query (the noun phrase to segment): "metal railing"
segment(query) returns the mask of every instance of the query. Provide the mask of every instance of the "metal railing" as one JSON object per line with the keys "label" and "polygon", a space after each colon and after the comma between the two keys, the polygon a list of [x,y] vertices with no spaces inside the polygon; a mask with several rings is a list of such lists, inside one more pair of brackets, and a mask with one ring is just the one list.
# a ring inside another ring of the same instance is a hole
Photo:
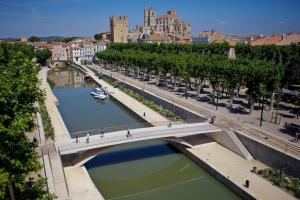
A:
{"label": "metal railing", "polygon": [[220,131],[220,129],[208,123],[201,123],[203,124],[191,125],[176,126],[170,125],[172,126],[157,127],[143,128],[129,131],[125,130],[121,131],[108,133],[103,135],[90,137],[78,138],[78,143],[73,139],[68,143],[58,145],[60,152],[67,151],[75,149],[79,149],[87,147],[91,147],[88,149],[91,149],[96,146],[103,144],[107,144],[116,143],[124,141],[129,141],[133,139],[148,138],[161,138],[175,136],[189,135],[202,133],[206,133]]}

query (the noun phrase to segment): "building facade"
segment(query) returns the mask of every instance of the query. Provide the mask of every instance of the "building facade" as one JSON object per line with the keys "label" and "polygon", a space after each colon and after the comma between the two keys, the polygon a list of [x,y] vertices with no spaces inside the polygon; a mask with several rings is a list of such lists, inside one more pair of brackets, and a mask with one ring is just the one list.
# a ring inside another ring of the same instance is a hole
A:
{"label": "building facade", "polygon": [[114,16],[111,16],[110,19],[110,24],[111,36],[112,42],[116,42],[127,43],[128,41],[128,17],[126,16],[122,16],[118,17]]}
{"label": "building facade", "polygon": [[65,44],[53,44],[53,46],[51,50],[52,52],[52,60],[55,61],[64,61],[71,60],[71,50],[69,45]]}
{"label": "building facade", "polygon": [[189,39],[191,39],[191,25],[188,23],[184,21],[178,16],[174,10],[169,10],[166,15],[158,16],[157,18],[155,9],[151,8],[148,8],[144,9],[144,25],[145,29],[149,28],[151,33],[157,34],[170,35],[184,40]]}

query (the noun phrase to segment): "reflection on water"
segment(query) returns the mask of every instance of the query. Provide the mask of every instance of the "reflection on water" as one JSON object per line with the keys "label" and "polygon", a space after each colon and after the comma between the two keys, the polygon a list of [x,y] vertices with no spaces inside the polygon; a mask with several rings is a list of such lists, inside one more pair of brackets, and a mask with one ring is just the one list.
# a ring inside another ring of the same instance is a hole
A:
{"label": "reflection on water", "polygon": [[72,87],[73,88],[92,87],[96,87],[96,83],[92,81],[93,82],[88,82],[84,81],[84,74],[82,74],[79,70],[75,70],[73,67],[69,66],[65,66],[65,67],[54,68],[48,72],[48,83],[49,81],[51,87],[54,88]]}
{"label": "reflection on water", "polygon": [[127,127],[127,125],[138,127],[144,127],[146,126],[141,120],[115,101],[109,98],[105,100],[94,99],[90,92],[93,87],[100,87],[94,82],[88,82],[84,81],[84,75],[78,70],[71,67],[65,67],[63,68],[55,68],[50,71],[48,77],[48,83],[50,81],[53,92],[59,101],[59,106],[58,108],[63,119],[70,133],[81,131],[110,127],[123,126]]}
{"label": "reflection on water", "polygon": [[[109,148],[91,160],[85,165],[93,181],[96,186],[106,199],[135,200],[181,200],[185,199],[189,200],[210,199],[234,200],[240,198],[181,153],[176,151],[164,141],[156,140],[149,141],[130,143]],[[60,113],[70,133],[71,132],[93,129],[111,126],[128,126],[131,124],[141,123],[142,126],[147,126],[140,122],[142,121],[123,107],[111,99],[101,100],[95,100],[90,94],[91,87],[96,87],[96,83],[86,83],[84,80],[84,75],[79,71],[69,67],[64,68],[56,68],[49,72],[48,80],[54,93],[57,97],[60,103],[59,108]]]}
{"label": "reflection on water", "polygon": [[240,199],[239,197],[194,163],[184,155],[174,149],[165,142],[157,140],[147,141],[120,145],[107,150],[87,163],[85,165],[93,181],[103,196],[107,199],[138,200],[166,199],[179,200],[185,199],[192,200],[206,199],[219,200],[231,200]]}

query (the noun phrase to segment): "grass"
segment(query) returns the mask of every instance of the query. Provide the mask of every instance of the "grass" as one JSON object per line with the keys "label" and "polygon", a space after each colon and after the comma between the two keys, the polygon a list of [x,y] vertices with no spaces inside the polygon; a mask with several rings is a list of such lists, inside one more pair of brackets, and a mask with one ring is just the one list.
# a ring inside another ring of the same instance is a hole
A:
{"label": "grass", "polygon": [[169,110],[163,108],[159,105],[156,104],[151,100],[145,98],[139,94],[134,92],[127,88],[121,87],[120,88],[118,83],[116,83],[114,79],[108,76],[106,76],[102,77],[102,79],[114,87],[119,87],[119,89],[128,95],[132,97],[138,101],[142,103],[148,107],[154,110],[163,116],[172,121],[181,121],[181,119],[180,117],[175,115]]}
{"label": "grass", "polygon": [[41,115],[43,126],[46,138],[52,138],[53,140],[54,136],[54,130],[52,126],[51,121],[46,108],[44,101],[39,101],[39,111]]}

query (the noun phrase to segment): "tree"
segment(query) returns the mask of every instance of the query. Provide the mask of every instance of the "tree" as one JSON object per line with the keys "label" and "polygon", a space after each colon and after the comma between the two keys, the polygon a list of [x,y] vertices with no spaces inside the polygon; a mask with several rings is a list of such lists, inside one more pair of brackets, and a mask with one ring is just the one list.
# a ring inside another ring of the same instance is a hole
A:
{"label": "tree", "polygon": [[28,40],[31,42],[35,42],[40,41],[40,38],[36,36],[31,36]]}
{"label": "tree", "polygon": [[39,81],[37,75],[37,69],[28,56],[22,52],[15,50],[22,48],[13,44],[0,44],[0,132],[0,175],[1,183],[5,185],[5,190],[0,186],[0,197],[4,199],[35,199],[53,199],[53,195],[49,194],[45,189],[45,183],[43,179],[35,180],[29,177],[31,173],[40,170],[41,166],[38,160],[38,155],[36,151],[37,142],[29,140],[26,135],[30,133],[36,128],[34,116],[37,110],[34,105],[43,95],[39,88]]}
{"label": "tree", "polygon": [[101,34],[95,34],[94,37],[95,40],[101,40],[102,38]]}
{"label": "tree", "polygon": [[46,64],[46,62],[50,57],[51,59],[52,53],[49,49],[45,48],[46,49],[40,49],[36,50],[35,55],[36,58],[38,63],[42,65],[42,66]]}

